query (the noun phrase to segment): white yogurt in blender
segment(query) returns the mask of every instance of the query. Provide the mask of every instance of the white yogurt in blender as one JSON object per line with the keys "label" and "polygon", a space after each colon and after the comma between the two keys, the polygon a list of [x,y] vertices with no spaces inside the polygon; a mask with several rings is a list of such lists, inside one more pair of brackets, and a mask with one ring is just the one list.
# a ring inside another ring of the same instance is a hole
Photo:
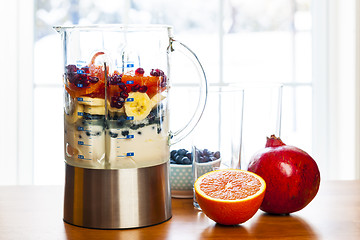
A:
{"label": "white yogurt in blender", "polygon": [[155,165],[166,162],[169,158],[168,135],[167,125],[163,121],[161,127],[157,124],[152,124],[146,125],[138,129],[134,130],[130,128],[113,129],[109,129],[106,135],[106,156],[108,159],[110,164],[110,168],[137,168]]}
{"label": "white yogurt in blender", "polygon": [[72,165],[80,167],[99,168],[104,168],[105,150],[105,134],[104,127],[100,125],[92,125],[91,121],[87,123],[83,118],[75,123],[69,123],[65,121],[65,135],[64,133],[65,141],[65,158],[68,163]]}

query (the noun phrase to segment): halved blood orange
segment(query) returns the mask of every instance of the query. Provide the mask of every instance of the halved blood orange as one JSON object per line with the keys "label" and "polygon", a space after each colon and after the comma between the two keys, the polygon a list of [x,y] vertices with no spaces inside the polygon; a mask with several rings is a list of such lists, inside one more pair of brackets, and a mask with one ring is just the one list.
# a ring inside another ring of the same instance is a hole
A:
{"label": "halved blood orange", "polygon": [[211,219],[220,224],[227,225],[234,225],[246,222],[248,220],[257,212],[263,200],[266,187],[265,181],[259,176],[251,172],[237,169],[224,169],[206,173],[197,179],[194,185],[196,199],[203,212]]}

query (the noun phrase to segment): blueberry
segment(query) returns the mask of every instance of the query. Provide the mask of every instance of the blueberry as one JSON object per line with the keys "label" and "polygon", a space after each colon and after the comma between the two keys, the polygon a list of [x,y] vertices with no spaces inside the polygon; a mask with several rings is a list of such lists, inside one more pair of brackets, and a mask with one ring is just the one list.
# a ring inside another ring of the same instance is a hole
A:
{"label": "blueberry", "polygon": [[176,152],[172,155],[172,159],[174,159],[175,160],[177,156],[178,156],[180,155]]}
{"label": "blueberry", "polygon": [[145,124],[143,123],[139,123],[141,124],[134,124],[130,126],[130,129],[135,130],[136,130],[145,126]]}
{"label": "blueberry", "polygon": [[190,164],[191,162],[191,160],[187,157],[183,157],[181,161],[182,161],[183,164]]}
{"label": "blueberry", "polygon": [[129,131],[127,130],[125,130],[121,132],[122,136],[124,136],[124,137],[128,135],[129,133]]}
{"label": "blueberry", "polygon": [[198,159],[199,164],[200,163],[204,163],[205,161],[203,156],[200,156]]}
{"label": "blueberry", "polygon": [[205,156],[209,156],[210,154],[209,150],[208,149],[204,149],[203,152],[204,157]]}
{"label": "blueberry", "polygon": [[177,151],[176,150],[172,150],[170,153],[171,158],[173,158],[176,152],[177,154]]}
{"label": "blueberry", "polygon": [[214,153],[214,157],[217,159],[221,158],[220,157],[220,152],[218,151]]}
{"label": "blueberry", "polygon": [[174,161],[178,164],[182,164],[182,157],[179,155],[177,155],[174,160],[176,160]]}
{"label": "blueberry", "polygon": [[185,155],[190,159],[192,159],[192,153],[189,152]]}
{"label": "blueberry", "polygon": [[184,156],[186,155],[187,151],[188,150],[183,149],[179,149],[178,152],[179,155]]}
{"label": "blueberry", "polygon": [[170,164],[176,164],[176,162],[175,161],[171,159],[170,162]]}
{"label": "blueberry", "polygon": [[211,161],[209,157],[210,156],[205,156],[203,157],[204,161],[204,162],[208,162]]}
{"label": "blueberry", "polygon": [[195,155],[197,158],[201,156],[202,156],[202,154],[200,150],[196,149],[195,153],[196,151]]}
{"label": "blueberry", "polygon": [[110,131],[109,130],[109,134],[111,138],[117,138],[118,137],[118,133],[114,133]]}
{"label": "blueberry", "polygon": [[122,115],[123,116],[120,116],[117,120],[117,124],[119,127],[123,126],[126,120],[126,117]]}
{"label": "blueberry", "polygon": [[152,110],[147,117],[149,120],[149,122],[150,124],[154,122],[156,116],[156,112],[155,114]]}

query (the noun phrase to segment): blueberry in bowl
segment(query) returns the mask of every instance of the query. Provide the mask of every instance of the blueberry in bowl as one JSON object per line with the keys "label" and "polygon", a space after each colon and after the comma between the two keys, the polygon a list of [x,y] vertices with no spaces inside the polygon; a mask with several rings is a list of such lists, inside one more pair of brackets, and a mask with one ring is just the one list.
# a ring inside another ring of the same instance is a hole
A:
{"label": "blueberry in bowl", "polygon": [[[192,152],[185,149],[179,149],[170,151],[170,179],[171,193],[172,197],[181,198],[193,198],[193,186],[194,182],[193,175],[193,164],[194,157]],[[218,167],[220,166],[220,152],[214,152],[207,150],[209,149],[199,150],[198,149],[194,152],[198,162],[201,161],[201,171],[207,171],[215,166]]]}

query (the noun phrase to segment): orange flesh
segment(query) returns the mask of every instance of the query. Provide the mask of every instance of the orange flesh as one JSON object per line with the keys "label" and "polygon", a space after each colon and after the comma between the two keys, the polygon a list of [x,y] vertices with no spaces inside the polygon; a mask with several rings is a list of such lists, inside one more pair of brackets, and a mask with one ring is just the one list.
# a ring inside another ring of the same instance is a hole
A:
{"label": "orange flesh", "polygon": [[236,171],[222,171],[220,172],[216,172],[210,175],[203,179],[200,185],[200,189],[208,196],[216,199],[229,200],[236,200],[243,199],[247,197],[255,194],[259,191],[261,187],[261,183],[258,179],[251,175]]}

